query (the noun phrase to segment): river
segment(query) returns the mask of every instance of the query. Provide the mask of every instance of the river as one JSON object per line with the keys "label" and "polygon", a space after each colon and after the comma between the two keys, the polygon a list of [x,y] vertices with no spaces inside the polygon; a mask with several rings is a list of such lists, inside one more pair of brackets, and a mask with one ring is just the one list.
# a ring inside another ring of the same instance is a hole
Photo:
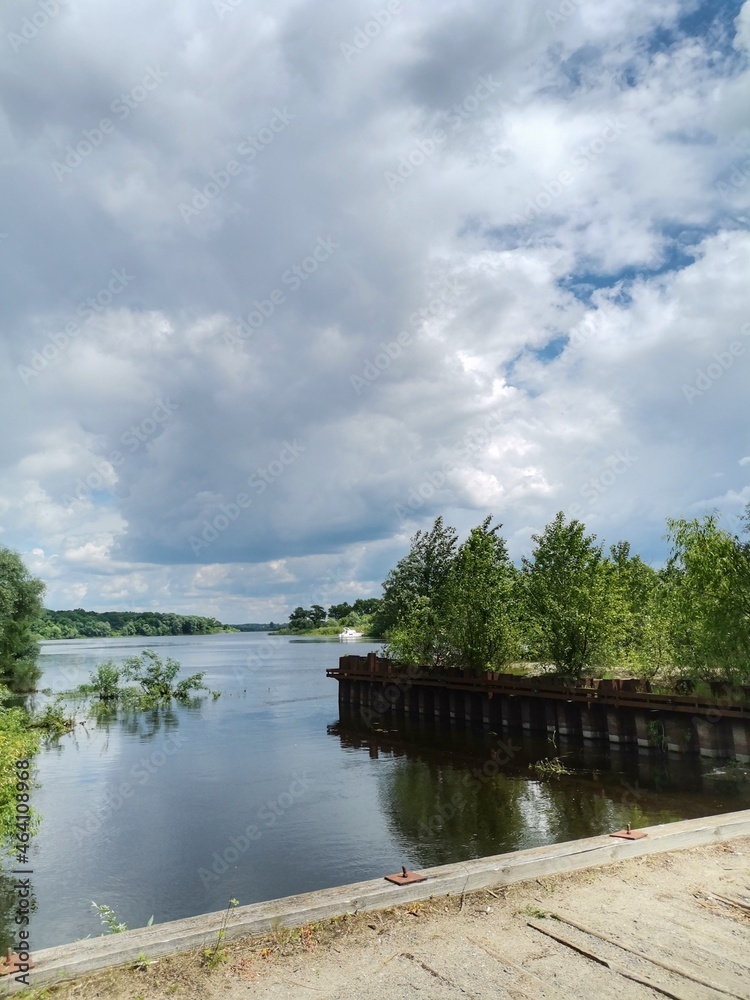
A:
{"label": "river", "polygon": [[[750,783],[739,768],[672,754],[610,752],[609,748],[562,744],[558,747],[515,734],[491,734],[415,720],[383,721],[374,729],[353,718],[339,719],[336,682],[325,678],[325,667],[335,666],[343,648],[335,642],[303,642],[255,633],[210,636],[71,640],[43,644],[41,686],[62,692],[84,682],[98,661],[123,659],[149,647],[180,661],[186,674],[206,670],[205,682],[222,696],[204,698],[199,706],[121,715],[105,725],[90,719],[40,753],[33,802],[43,819],[31,851],[35,906],[31,926],[33,950],[103,933],[91,901],[109,906],[129,928],[225,909],[231,897],[244,904],[385,875],[400,870],[444,863],[606,832],[632,822],[634,826],[750,807]],[[540,781],[529,767],[531,761],[560,754],[571,775]],[[367,652],[374,645],[347,642],[346,652]]]}

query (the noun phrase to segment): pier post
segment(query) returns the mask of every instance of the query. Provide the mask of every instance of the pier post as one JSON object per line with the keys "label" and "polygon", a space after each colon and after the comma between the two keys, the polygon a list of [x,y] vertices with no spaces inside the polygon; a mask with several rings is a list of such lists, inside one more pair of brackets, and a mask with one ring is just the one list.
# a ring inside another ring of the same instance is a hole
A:
{"label": "pier post", "polygon": [[455,721],[457,717],[457,691],[451,690],[448,695],[448,703],[449,709],[448,714],[451,721]]}
{"label": "pier post", "polygon": [[525,731],[532,733],[545,732],[547,728],[547,721],[544,702],[536,698],[524,697],[519,699],[521,706],[521,712],[522,726]]}
{"label": "pier post", "polygon": [[636,741],[639,748],[649,749],[658,745],[658,741],[654,738],[654,731],[651,727],[651,723],[659,721],[657,713],[645,710],[638,710],[634,711],[636,731]]}
{"label": "pier post", "polygon": [[557,734],[558,730],[558,708],[563,704],[553,699],[546,699],[544,704],[545,712],[546,730],[548,734],[553,735]]}
{"label": "pier post", "polygon": [[684,714],[672,713],[664,718],[663,722],[667,749],[674,752],[687,752],[697,749],[694,731],[690,721],[690,717]]}
{"label": "pier post", "polygon": [[731,721],[734,756],[741,763],[750,763],[750,724],[745,720],[735,719]]}
{"label": "pier post", "polygon": [[581,722],[580,707],[578,703],[571,702],[561,702],[558,706],[558,731],[561,735],[571,737],[579,737],[581,734]]}
{"label": "pier post", "polygon": [[697,738],[698,750],[701,756],[708,757],[722,757],[719,727],[719,722],[711,721],[702,716],[694,716],[692,720],[692,726]]}
{"label": "pier post", "polygon": [[625,713],[615,708],[607,708],[606,713],[606,718],[608,737],[610,743],[619,744],[629,744],[636,743],[637,737],[634,719],[631,712]]}
{"label": "pier post", "polygon": [[522,712],[519,698],[511,696],[503,696],[502,701],[502,718],[504,727],[517,730],[522,728]]}
{"label": "pier post", "polygon": [[585,705],[581,704],[580,708],[581,720],[581,730],[583,738],[592,740],[601,739],[606,739],[608,735],[607,728],[606,714],[602,706],[589,703]]}

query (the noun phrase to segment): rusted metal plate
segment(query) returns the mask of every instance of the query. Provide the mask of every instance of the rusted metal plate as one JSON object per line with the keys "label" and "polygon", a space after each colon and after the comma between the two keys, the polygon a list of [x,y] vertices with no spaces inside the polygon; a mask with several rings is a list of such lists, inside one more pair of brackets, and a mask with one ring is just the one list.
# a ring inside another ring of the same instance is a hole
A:
{"label": "rusted metal plate", "polygon": [[427,876],[412,872],[407,871],[406,867],[402,865],[402,870],[400,874],[389,875],[385,876],[385,880],[400,886],[422,882],[427,880]]}
{"label": "rusted metal plate", "polygon": [[17,954],[12,952],[9,947],[5,956],[0,961],[0,976],[15,975],[22,971],[26,971],[34,966],[33,960],[29,957],[28,961],[22,962]]}
{"label": "rusted metal plate", "polygon": [[626,829],[611,833],[610,836],[628,840],[637,840],[646,838],[647,836],[646,832],[632,830],[629,823],[626,828]]}

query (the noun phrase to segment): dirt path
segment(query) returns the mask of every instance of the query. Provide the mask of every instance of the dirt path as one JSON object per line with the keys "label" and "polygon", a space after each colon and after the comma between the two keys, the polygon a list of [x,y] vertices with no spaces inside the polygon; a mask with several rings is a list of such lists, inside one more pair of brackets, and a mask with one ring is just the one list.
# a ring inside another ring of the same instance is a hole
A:
{"label": "dirt path", "polygon": [[47,992],[57,998],[139,1000],[168,997],[237,1000],[296,1000],[303,997],[324,1000],[402,1000],[406,998],[509,998],[513,1000],[637,1000],[667,996],[680,1000],[750,1000],[750,838],[739,838],[722,845],[644,857],[594,870],[502,888],[366,914],[233,944],[213,971],[201,966],[201,955],[174,957],[142,969],[109,973]]}

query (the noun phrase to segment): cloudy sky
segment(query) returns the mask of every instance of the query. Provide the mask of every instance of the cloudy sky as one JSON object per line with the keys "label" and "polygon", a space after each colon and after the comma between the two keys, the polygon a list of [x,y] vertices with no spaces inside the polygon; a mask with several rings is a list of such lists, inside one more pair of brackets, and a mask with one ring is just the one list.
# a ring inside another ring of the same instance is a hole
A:
{"label": "cloudy sky", "polygon": [[48,585],[47,606],[190,611],[233,621],[280,619],[294,606],[375,595],[386,572],[407,550],[409,537],[441,513],[463,533],[491,512],[501,521],[514,559],[530,551],[530,536],[563,508],[608,543],[626,537],[651,562],[665,558],[664,519],[719,508],[732,529],[750,496],[748,421],[750,358],[750,1],[542,0],[192,0],[156,5],[150,0],[5,0],[0,27],[1,264],[4,277],[0,311],[0,543],[18,550]]}

